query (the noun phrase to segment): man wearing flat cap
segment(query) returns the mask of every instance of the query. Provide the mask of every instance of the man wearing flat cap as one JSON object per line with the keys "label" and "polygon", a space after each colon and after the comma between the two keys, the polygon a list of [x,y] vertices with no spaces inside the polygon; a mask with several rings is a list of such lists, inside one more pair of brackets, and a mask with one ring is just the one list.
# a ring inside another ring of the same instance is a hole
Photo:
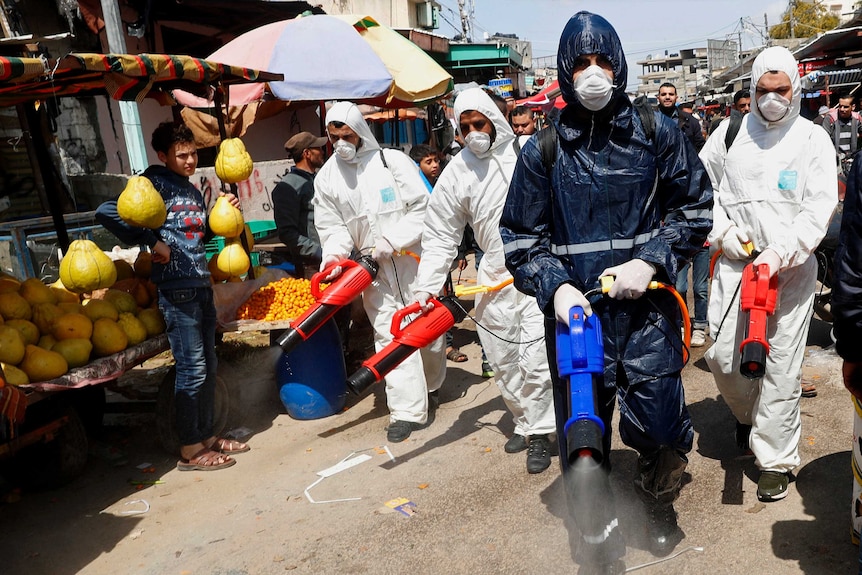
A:
{"label": "man wearing flat cap", "polygon": [[278,254],[296,267],[295,277],[308,277],[317,271],[321,261],[321,245],[314,223],[314,209],[312,203],[314,192],[314,175],[323,165],[325,160],[322,149],[327,141],[327,137],[317,137],[304,130],[292,136],[285,144],[286,151],[295,164],[275,187],[272,193],[273,208],[278,237],[286,247],[285,251]]}

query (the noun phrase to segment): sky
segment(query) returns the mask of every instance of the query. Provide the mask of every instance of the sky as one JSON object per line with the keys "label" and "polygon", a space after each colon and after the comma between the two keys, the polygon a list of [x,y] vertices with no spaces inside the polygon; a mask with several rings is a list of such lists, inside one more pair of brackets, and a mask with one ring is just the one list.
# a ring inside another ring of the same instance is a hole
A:
{"label": "sky", "polygon": [[[741,20],[751,19],[742,32],[743,49],[763,44],[764,13],[770,26],[778,23],[788,4],[787,0],[474,0],[474,41],[482,42],[484,33],[513,33],[532,42],[534,58],[555,54],[560,35],[568,19],[578,11],[585,10],[602,15],[614,26],[621,39],[629,67],[628,85],[631,89],[639,83],[637,76],[643,69],[635,63],[652,55],[663,55],[665,50],[672,54],[682,48],[706,47],[706,39],[723,39],[731,33],[736,40]],[[450,37],[461,31],[457,0],[438,0],[442,6],[439,33]]]}

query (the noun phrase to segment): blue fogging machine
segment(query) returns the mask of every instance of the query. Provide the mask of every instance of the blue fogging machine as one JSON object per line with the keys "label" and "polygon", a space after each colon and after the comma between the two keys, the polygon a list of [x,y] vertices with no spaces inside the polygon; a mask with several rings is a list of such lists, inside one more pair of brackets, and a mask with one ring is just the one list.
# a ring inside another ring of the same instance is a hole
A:
{"label": "blue fogging machine", "polygon": [[568,326],[557,321],[556,332],[557,365],[560,378],[568,380],[569,396],[569,417],[564,427],[569,465],[581,457],[590,457],[600,464],[604,458],[602,437],[605,430],[603,421],[597,416],[597,396],[595,386],[604,372],[604,356],[601,323],[595,315],[587,317],[581,307],[575,306],[568,311]]}

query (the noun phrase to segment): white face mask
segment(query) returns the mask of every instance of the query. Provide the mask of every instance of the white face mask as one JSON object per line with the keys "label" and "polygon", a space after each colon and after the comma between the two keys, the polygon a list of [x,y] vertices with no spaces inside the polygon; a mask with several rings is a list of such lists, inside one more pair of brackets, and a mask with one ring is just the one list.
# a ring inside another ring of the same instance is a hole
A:
{"label": "white face mask", "polygon": [[356,154],[356,147],[351,143],[344,140],[338,140],[334,146],[334,150],[337,155],[342,159],[349,162],[355,158]]}
{"label": "white face mask", "polygon": [[574,91],[580,103],[586,108],[591,111],[598,111],[604,108],[610,101],[613,91],[613,86],[604,69],[596,65],[590,65],[579,75],[574,84]]}
{"label": "white face mask", "polygon": [[766,94],[757,100],[758,109],[765,120],[775,122],[781,120],[788,112],[791,105],[790,101],[776,93],[772,92]]}
{"label": "white face mask", "polygon": [[491,148],[491,135],[484,132],[474,131],[468,134],[465,138],[465,142],[467,146],[474,154],[479,155],[486,153]]}

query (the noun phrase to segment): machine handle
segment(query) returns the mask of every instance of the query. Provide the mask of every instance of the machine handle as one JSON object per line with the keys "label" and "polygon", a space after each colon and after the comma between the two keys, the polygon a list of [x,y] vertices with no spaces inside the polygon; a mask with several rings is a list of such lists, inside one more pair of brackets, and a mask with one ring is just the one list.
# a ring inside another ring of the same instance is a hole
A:
{"label": "machine handle", "polygon": [[583,368],[587,367],[587,355],[585,331],[585,316],[583,308],[579,306],[572,306],[568,312],[571,355],[572,368]]}
{"label": "machine handle", "polygon": [[756,278],[756,285],[754,303],[758,306],[765,306],[769,295],[770,285],[770,277],[768,264],[761,264],[752,267]]}
{"label": "machine handle", "polygon": [[320,284],[322,283],[322,279],[326,277],[333,267],[342,266],[342,274],[344,274],[349,268],[359,266],[358,262],[345,258],[328,266],[322,271],[314,273],[310,281],[310,291],[315,300],[319,300],[321,296]]}
{"label": "machine handle", "polygon": [[[402,324],[405,317],[412,314],[422,312],[422,305],[418,302],[413,302],[407,306],[396,311],[393,315],[390,331],[392,335],[396,338],[400,337],[403,331]],[[443,305],[440,301],[435,298],[432,298],[427,301],[435,307],[435,308]]]}

